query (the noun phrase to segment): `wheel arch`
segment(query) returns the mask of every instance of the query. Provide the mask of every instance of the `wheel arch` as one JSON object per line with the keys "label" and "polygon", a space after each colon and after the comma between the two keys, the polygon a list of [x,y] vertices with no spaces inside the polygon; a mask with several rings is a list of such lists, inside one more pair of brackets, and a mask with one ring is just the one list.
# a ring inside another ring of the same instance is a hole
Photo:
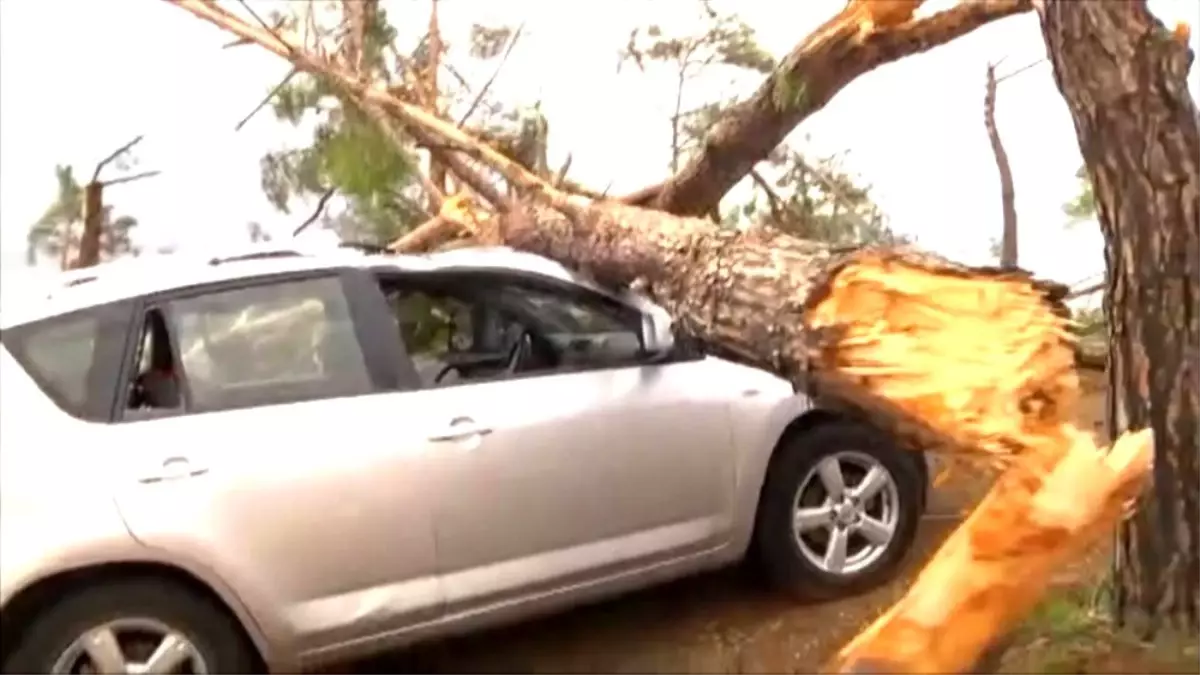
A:
{"label": "wheel arch", "polygon": [[[794,439],[802,436],[818,427],[839,422],[872,427],[869,423],[849,412],[825,407],[814,407],[793,418],[784,428],[772,449],[770,458],[767,465],[766,473],[770,472],[781,453],[781,449]],[[927,502],[929,486],[928,465],[923,452],[918,452],[913,462],[921,477],[922,490],[920,496],[922,513]],[[758,504],[762,499],[762,493],[766,486],[765,479],[759,487]]]}
{"label": "wheel arch", "polygon": [[270,662],[269,644],[249,612],[227,589],[218,589],[195,573],[175,565],[156,561],[120,561],[88,565],[58,571],[28,584],[11,597],[0,612],[0,663],[4,663],[17,644],[22,632],[52,597],[118,581],[155,579],[176,585],[210,602],[234,622],[242,636],[252,648],[258,664],[265,670]]}

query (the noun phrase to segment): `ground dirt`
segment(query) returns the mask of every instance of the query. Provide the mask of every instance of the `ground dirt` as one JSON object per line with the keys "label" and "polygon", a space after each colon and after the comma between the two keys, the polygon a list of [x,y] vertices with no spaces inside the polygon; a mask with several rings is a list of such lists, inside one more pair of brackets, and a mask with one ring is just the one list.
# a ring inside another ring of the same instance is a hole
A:
{"label": "ground dirt", "polygon": [[[893,583],[861,596],[819,605],[801,604],[768,591],[741,568],[690,579],[532,623],[420,647],[360,665],[357,672],[594,673],[780,673],[813,672],[849,638],[901,595],[915,572],[987,487],[988,476],[955,473],[935,490],[914,551],[905,572]],[[1145,648],[1097,632],[1096,621],[1079,619],[1088,612],[1059,598],[1046,603],[1045,608],[1022,632],[1002,663],[1004,672],[1133,672],[1197,672],[1194,651],[1190,670],[1178,670],[1179,658],[1161,659]],[[1091,588],[1097,571],[1104,570],[1108,553],[1102,546],[1085,560],[1061,572],[1055,582],[1063,589]],[[1102,432],[1104,401],[1102,374],[1086,373],[1080,423]],[[1058,636],[1063,645],[1047,645],[1048,637]]]}

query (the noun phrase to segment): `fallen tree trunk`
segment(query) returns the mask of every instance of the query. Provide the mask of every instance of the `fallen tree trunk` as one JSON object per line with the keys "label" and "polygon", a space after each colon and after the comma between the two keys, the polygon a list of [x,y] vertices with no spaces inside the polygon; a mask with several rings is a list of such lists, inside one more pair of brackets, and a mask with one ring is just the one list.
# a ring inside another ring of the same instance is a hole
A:
{"label": "fallen tree trunk", "polygon": [[1066,288],[1041,284],[1022,272],[963,267],[914,251],[891,249],[838,250],[780,234],[726,230],[700,219],[686,219],[624,206],[600,204],[574,219],[540,208],[510,209],[487,236],[591,272],[602,284],[637,285],[671,312],[690,332],[755,364],[794,379],[829,404],[847,407],[916,448],[954,453],[983,453],[1007,466],[988,495],[937,552],[904,598],[842,650],[832,668],[841,672],[966,672],[1037,603],[1056,568],[1112,529],[1145,483],[1153,450],[1149,431],[1123,436],[1107,454],[1097,447],[1091,435],[1074,427],[1079,386],[1061,301]]}
{"label": "fallen tree trunk", "polygon": [[[903,248],[840,249],[763,230],[740,231],[723,228],[703,219],[679,218],[660,212],[607,203],[593,205],[571,218],[542,207],[510,209],[484,237],[552,258],[593,275],[602,285],[637,286],[667,309],[685,331],[753,365],[781,374],[829,401],[851,406],[917,448],[965,448],[1006,457],[1033,443],[1033,435],[1073,420],[1078,393],[1071,337],[1065,326],[1064,287],[1040,283],[1024,272],[961,266],[931,255]],[[896,408],[897,399],[910,403],[914,409]],[[949,387],[945,373],[953,373],[954,387]],[[885,354],[874,344],[885,340]],[[880,396],[863,397],[864,389]]]}

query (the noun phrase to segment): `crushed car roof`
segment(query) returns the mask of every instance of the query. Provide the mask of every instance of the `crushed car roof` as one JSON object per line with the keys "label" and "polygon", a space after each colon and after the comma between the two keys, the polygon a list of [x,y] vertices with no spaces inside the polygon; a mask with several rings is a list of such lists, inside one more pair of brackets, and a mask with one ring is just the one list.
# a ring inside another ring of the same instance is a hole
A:
{"label": "crushed car roof", "polygon": [[204,284],[283,273],[351,267],[364,268],[391,268],[412,272],[440,271],[452,269],[482,269],[505,270],[535,274],[596,288],[588,279],[545,257],[504,247],[473,247],[420,255],[382,254],[353,247],[312,248],[257,245],[219,256],[176,253],[122,259],[88,268],[57,273],[7,301],[0,317],[0,327],[16,325],[96,305]]}

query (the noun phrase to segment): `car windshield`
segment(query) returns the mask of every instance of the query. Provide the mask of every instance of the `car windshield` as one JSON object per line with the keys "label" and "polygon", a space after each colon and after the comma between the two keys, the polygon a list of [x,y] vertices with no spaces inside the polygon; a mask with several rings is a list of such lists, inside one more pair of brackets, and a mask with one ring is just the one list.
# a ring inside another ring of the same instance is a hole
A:
{"label": "car windshield", "polygon": [[616,315],[600,311],[595,307],[574,302],[567,297],[531,289],[516,288],[506,291],[506,301],[524,305],[552,333],[580,335],[627,332],[628,328],[622,324]]}

